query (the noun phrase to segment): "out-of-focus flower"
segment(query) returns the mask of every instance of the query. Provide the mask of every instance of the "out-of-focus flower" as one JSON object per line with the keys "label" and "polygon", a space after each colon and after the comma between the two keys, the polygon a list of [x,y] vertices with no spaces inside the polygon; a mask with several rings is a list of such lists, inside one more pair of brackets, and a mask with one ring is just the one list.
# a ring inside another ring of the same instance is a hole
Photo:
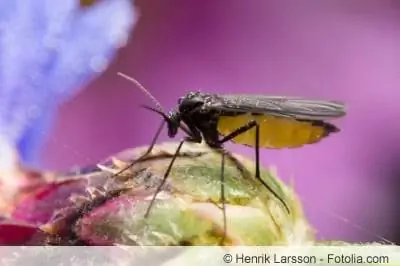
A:
{"label": "out-of-focus flower", "polygon": [[[111,173],[118,172],[134,160],[138,159],[149,147],[129,149],[108,158],[96,167],[84,174],[68,175],[42,172],[37,174],[48,175],[47,182],[34,188],[20,192],[13,203],[7,205],[7,209],[0,210],[4,218],[0,218],[0,245],[57,245],[124,246],[129,245],[138,246],[165,246],[188,245],[200,246],[219,245],[226,231],[224,245],[241,246],[263,246],[278,245],[282,246],[347,245],[351,244],[341,241],[316,242],[315,232],[303,212],[302,206],[294,190],[280,181],[279,177],[266,168],[261,168],[261,176],[284,201],[290,209],[289,214],[282,205],[261,183],[254,179],[254,162],[236,154],[232,154],[236,159],[225,163],[225,191],[226,229],[224,225],[221,204],[221,158],[219,153],[202,144],[187,143],[183,147],[174,164],[169,177],[157,197],[148,217],[144,220],[144,215],[155,192],[163,178],[177,147],[177,141],[156,145],[149,156],[115,178],[109,178]],[[185,259],[192,254],[185,251],[168,257],[168,262]],[[113,253],[105,252],[118,260],[117,265],[122,265],[122,258]],[[137,256],[130,256],[130,265]]]}
{"label": "out-of-focus flower", "polygon": [[[222,210],[216,203],[220,202],[220,188],[221,159],[220,154],[201,144],[185,144],[170,173],[169,178],[157,198],[148,218],[143,220],[144,214],[170,163],[178,144],[175,142],[156,145],[151,155],[125,172],[121,176],[110,178],[110,174],[119,171],[145,152],[149,147],[143,147],[126,150],[103,161],[99,166],[88,173],[69,176],[49,175],[48,182],[29,190],[21,191],[13,202],[0,212],[10,219],[0,223],[0,240],[2,227],[18,230],[16,226],[28,225],[27,232],[35,238],[36,244],[69,245],[81,244],[92,245],[178,245],[183,243],[193,245],[219,245],[224,231]],[[263,186],[249,175],[254,176],[254,163],[236,154],[237,164],[227,160],[225,167],[225,192],[227,223],[225,244],[234,245],[271,245],[275,244],[290,245],[312,244],[314,240],[314,233],[302,211],[301,205],[292,189],[288,188],[275,176],[266,169],[262,169],[262,177],[285,202],[291,211],[289,215],[280,202]],[[6,242],[18,242],[11,237]],[[244,174],[237,168],[244,169]],[[41,230],[33,230],[33,226]]]}
{"label": "out-of-focus flower", "polygon": [[51,124],[58,107],[61,103],[75,94],[78,90],[104,70],[119,48],[125,44],[137,16],[131,2],[127,0],[110,0],[86,1],[84,5],[78,0],[68,0],[60,1],[48,0],[36,1],[15,0],[13,1],[0,1],[0,143],[1,147],[0,160],[2,169],[8,169],[10,165],[16,164],[12,150],[17,151],[20,158],[24,164],[37,165],[40,147],[45,137],[45,133]]}

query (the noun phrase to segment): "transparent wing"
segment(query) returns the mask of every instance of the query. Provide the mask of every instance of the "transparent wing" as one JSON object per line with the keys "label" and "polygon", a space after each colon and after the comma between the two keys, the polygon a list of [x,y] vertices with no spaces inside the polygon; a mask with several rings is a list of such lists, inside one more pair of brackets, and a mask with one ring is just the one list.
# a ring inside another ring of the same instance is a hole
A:
{"label": "transparent wing", "polygon": [[343,103],[335,101],[313,100],[301,98],[275,96],[255,95],[218,95],[218,100],[212,101],[207,104],[207,107],[227,112],[240,112],[266,114],[287,117],[293,117],[297,119],[314,120],[327,120],[341,117],[346,114],[345,106]]}

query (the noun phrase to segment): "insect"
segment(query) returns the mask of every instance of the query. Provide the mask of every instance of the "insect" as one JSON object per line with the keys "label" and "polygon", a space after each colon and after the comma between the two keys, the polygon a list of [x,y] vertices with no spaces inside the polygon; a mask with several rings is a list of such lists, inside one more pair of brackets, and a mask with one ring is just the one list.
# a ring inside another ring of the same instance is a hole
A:
{"label": "insect", "polygon": [[178,105],[167,114],[155,98],[136,80],[122,73],[117,74],[135,83],[155,104],[157,108],[142,106],[161,115],[163,120],[152,141],[147,151],[137,160],[118,172],[114,176],[119,174],[131,167],[151,152],[166,122],[170,139],[175,137],[179,129],[183,130],[187,136],[181,140],[159,186],[155,192],[145,215],[147,217],[157,196],[167,179],[176,158],[184,142],[194,142],[199,143],[203,141],[212,148],[221,151],[221,199],[224,223],[224,235],[222,241],[224,241],[226,232],[226,220],[224,190],[224,170],[225,156],[230,154],[223,147],[224,143],[230,141],[255,148],[255,178],[278,199],[290,214],[290,210],[284,200],[260,177],[260,148],[280,149],[285,148],[295,148],[318,142],[332,133],[339,132],[339,128],[326,121],[344,116],[346,113],[344,104],[336,101],[322,101],[297,98],[291,98],[260,95],[226,95],[197,92],[191,92],[178,100]]}

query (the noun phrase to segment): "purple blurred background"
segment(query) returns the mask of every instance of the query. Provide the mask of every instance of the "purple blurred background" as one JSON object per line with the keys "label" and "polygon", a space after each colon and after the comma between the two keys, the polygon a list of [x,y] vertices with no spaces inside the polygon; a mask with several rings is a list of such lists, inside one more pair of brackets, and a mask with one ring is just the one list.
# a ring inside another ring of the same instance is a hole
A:
{"label": "purple blurred background", "polygon": [[[128,46],[121,50],[118,58],[103,76],[98,79],[73,100],[65,104],[43,155],[46,167],[61,170],[77,165],[94,163],[124,148],[148,144],[161,118],[137,106],[152,103],[133,85],[115,74],[119,71],[134,76],[160,100],[166,109],[173,107],[179,97],[192,90],[199,89],[210,92],[233,93],[258,93],[340,100],[348,103],[348,116],[336,122],[343,131],[319,143],[296,150],[262,151],[263,165],[276,165],[281,177],[287,182],[294,181],[296,189],[304,203],[307,214],[322,239],[335,239],[359,241],[381,240],[374,233],[395,241],[400,238],[397,227],[399,208],[397,207],[400,164],[399,130],[400,92],[398,85],[400,81],[400,6],[396,1],[372,0],[307,1],[225,0],[216,1],[154,0],[135,1],[141,15]],[[230,144],[229,149],[253,157],[253,149]],[[334,218],[328,211],[343,217],[349,222]],[[352,224],[359,225],[366,230],[356,229]],[[161,140],[168,140],[165,134]]]}

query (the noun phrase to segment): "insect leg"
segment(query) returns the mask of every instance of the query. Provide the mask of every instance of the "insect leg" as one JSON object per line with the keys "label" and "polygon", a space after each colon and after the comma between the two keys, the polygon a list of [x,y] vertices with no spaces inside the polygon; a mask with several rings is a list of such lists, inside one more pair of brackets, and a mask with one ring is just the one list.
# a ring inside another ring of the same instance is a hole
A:
{"label": "insect leg", "polygon": [[116,173],[114,173],[111,177],[111,178],[115,177],[119,175],[123,172],[130,168],[138,162],[140,161],[147,156],[151,152],[154,147],[157,140],[164,126],[166,121],[164,120],[162,120],[162,122],[155,135],[149,147],[146,151],[146,152],[133,162]]}
{"label": "insect leg", "polygon": [[187,139],[182,139],[184,140],[181,140],[178,146],[170,163],[159,186],[157,188],[153,196],[149,206],[144,216],[146,218],[149,216],[150,212],[151,209],[159,192],[160,192],[163,186],[166,182],[171,170],[174,163],[182,147],[182,146],[186,140]]}
{"label": "insect leg", "polygon": [[255,143],[256,143],[255,147],[256,167],[256,179],[257,179],[282,203],[288,213],[290,213],[289,207],[287,205],[284,200],[280,197],[266,184],[264,180],[262,180],[260,172],[260,168],[259,161],[260,163],[259,148],[259,141],[260,137],[259,135],[260,127],[258,123],[256,123]]}
{"label": "insect leg", "polygon": [[226,153],[225,150],[222,150],[221,159],[221,163],[220,182],[220,190],[221,190],[220,194],[220,198],[222,206],[223,218],[223,231],[224,229],[223,235],[220,241],[220,245],[222,246],[226,238],[227,224],[226,210],[225,193],[225,185],[224,187],[225,181],[224,173],[225,169],[225,157]]}
{"label": "insect leg", "polygon": [[287,205],[283,199],[267,184],[266,184],[264,180],[263,181],[260,174],[259,157],[259,125],[256,121],[252,120],[240,127],[235,130],[220,140],[219,143],[221,145],[226,142],[231,140],[241,134],[242,134],[255,127],[256,131],[255,138],[256,136],[255,143],[256,167],[255,172],[255,176],[258,181],[274,195],[283,205],[288,213],[290,213],[290,211]]}
{"label": "insect leg", "polygon": [[238,128],[220,140],[219,143],[221,145],[225,143],[226,142],[230,141],[234,138],[241,134],[245,133],[246,132],[257,125],[257,123],[253,120],[250,121],[244,125]]}

